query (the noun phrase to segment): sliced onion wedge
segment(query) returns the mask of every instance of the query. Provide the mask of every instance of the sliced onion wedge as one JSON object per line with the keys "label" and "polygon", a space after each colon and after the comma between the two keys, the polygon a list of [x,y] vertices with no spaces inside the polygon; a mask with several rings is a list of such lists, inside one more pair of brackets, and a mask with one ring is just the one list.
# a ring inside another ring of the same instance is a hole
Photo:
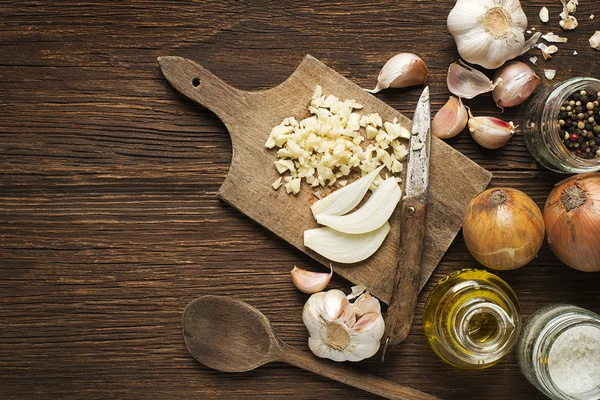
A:
{"label": "sliced onion wedge", "polygon": [[382,226],[371,232],[363,234],[346,234],[327,227],[312,229],[304,231],[304,245],[321,255],[332,261],[342,263],[354,263],[362,261],[371,256],[380,247],[390,230],[390,224],[386,221]]}
{"label": "sliced onion wedge", "polygon": [[342,215],[350,211],[359,204],[365,195],[375,178],[383,168],[383,165],[368,174],[352,183],[334,192],[322,199],[314,203],[311,207],[313,214],[316,218],[318,214],[338,215]]}
{"label": "sliced onion wedge", "polygon": [[316,219],[319,224],[327,226],[341,232],[351,234],[362,234],[373,231],[379,228],[387,222],[392,214],[401,197],[401,189],[393,176],[385,180],[381,183],[362,207],[352,213],[341,216],[336,215],[320,214],[316,215]]}

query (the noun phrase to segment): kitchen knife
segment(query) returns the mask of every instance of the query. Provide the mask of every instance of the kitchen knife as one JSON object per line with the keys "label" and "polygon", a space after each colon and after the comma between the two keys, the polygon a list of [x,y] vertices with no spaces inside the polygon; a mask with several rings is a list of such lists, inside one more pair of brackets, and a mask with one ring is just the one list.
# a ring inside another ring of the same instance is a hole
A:
{"label": "kitchen knife", "polygon": [[426,87],[419,99],[412,122],[412,134],[410,139],[407,166],[405,190],[401,208],[400,227],[401,227],[399,257],[391,300],[385,317],[386,331],[383,337],[384,343],[383,357],[386,351],[388,345],[397,345],[407,337],[412,323],[417,297],[419,292],[422,266],[423,240],[425,229],[426,212],[428,192],[431,143],[431,126],[429,92],[430,88]]}

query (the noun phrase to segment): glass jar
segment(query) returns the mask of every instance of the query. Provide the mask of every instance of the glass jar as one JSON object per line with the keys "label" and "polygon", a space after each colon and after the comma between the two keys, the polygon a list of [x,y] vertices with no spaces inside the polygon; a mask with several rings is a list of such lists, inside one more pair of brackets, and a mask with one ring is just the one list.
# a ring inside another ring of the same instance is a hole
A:
{"label": "glass jar", "polygon": [[576,91],[584,90],[596,93],[600,91],[600,80],[589,77],[575,77],[562,82],[537,94],[531,101],[526,111],[523,133],[525,143],[529,151],[539,164],[553,171],[563,173],[578,173],[591,172],[600,170],[600,158],[590,159],[583,159],[571,153],[564,144],[560,132],[560,128],[558,123],[560,108],[565,100]]}
{"label": "glass jar", "polygon": [[481,369],[489,367],[500,361],[515,345],[520,331],[521,323],[519,303],[515,294],[508,284],[495,275],[483,270],[464,269],[455,272],[441,279],[433,289],[427,299],[423,315],[424,332],[433,351],[443,360],[456,367],[467,369]]}
{"label": "glass jar", "polygon": [[[566,335],[553,353],[553,347],[562,335],[568,332],[574,333],[578,330],[586,329],[594,333],[596,353],[600,353],[600,316],[583,308],[564,304],[557,304],[544,307],[533,314],[525,324],[517,347],[517,357],[520,368],[526,378],[539,390],[551,399],[556,400],[600,400],[600,375],[596,375],[595,387],[586,387],[578,383],[580,389],[575,391],[566,389],[574,386],[568,379],[561,369],[566,365],[555,365],[559,362],[564,361],[564,354],[560,354],[559,347],[567,351],[567,358],[581,355],[571,343],[565,343]],[[567,372],[580,379],[583,366],[567,365]],[[596,361],[596,373],[598,373],[600,354],[591,353],[585,356]],[[580,336],[572,342],[584,346],[591,346],[591,343],[584,343]]]}

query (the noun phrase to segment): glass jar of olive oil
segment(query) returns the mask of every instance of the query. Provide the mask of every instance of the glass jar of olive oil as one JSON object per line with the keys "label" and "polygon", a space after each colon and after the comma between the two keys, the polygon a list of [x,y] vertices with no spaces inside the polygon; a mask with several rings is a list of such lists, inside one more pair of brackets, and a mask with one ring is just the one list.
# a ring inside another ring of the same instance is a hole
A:
{"label": "glass jar of olive oil", "polygon": [[439,281],[430,294],[426,302],[423,317],[424,332],[433,351],[444,361],[458,368],[471,369],[483,369],[495,364],[511,351],[517,341],[521,326],[520,306],[516,295],[507,283],[495,275],[483,270],[465,269],[450,274]]}

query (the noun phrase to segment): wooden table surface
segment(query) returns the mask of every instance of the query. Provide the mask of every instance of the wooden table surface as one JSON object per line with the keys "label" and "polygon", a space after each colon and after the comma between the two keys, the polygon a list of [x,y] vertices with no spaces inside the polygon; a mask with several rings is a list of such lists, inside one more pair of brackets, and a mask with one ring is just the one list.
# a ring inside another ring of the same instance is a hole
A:
{"label": "wooden table surface", "polygon": [[[271,364],[249,373],[227,374],[207,369],[188,356],[181,333],[181,313],[188,302],[203,294],[228,295],[248,302],[265,312],[284,341],[307,352],[307,335],[300,316],[307,297],[292,286],[288,271],[294,266],[321,271],[313,261],[215,197],[230,165],[231,146],[227,131],[215,115],[178,95],[162,77],[155,58],[160,55],[178,55],[196,60],[234,86],[244,89],[264,89],[279,84],[291,73],[307,52],[363,87],[373,87],[379,69],[389,57],[400,51],[420,54],[431,70],[432,109],[435,113],[447,99],[446,69],[459,56],[444,23],[453,0],[308,2],[224,1],[203,0],[192,2],[162,1],[5,1],[0,4],[0,208],[0,399],[86,398],[295,399],[366,399],[374,396],[282,364]],[[406,343],[388,353],[385,364],[375,359],[356,364],[356,368],[449,399],[543,399],[521,375],[513,354],[486,371],[466,372],[446,365],[431,352],[423,335],[421,316],[423,303],[434,282],[446,274],[464,267],[478,267],[458,236],[420,297],[415,323]],[[599,274],[584,274],[562,265],[545,243],[536,259],[521,269],[499,274],[511,284],[520,298],[524,319],[541,306],[554,302],[574,303],[600,313]],[[563,177],[538,167],[518,135],[499,151],[488,151],[475,144],[467,132],[448,143],[493,173],[492,186],[511,186],[525,191],[542,207],[553,185]],[[600,52],[589,48],[588,39],[600,25],[600,2],[581,0],[577,15],[581,27],[564,35],[569,38],[552,60],[534,67],[541,77],[545,66],[557,69],[556,81],[579,75],[600,76]],[[559,2],[534,0],[523,4],[531,26],[558,33]],[[422,88],[381,92],[378,97],[410,117]],[[490,95],[468,103],[478,115],[499,115]],[[524,106],[506,111],[502,117],[521,125]],[[545,28],[536,15],[543,4],[550,8],[551,21]],[[336,276],[329,287],[349,290],[350,283]]]}

